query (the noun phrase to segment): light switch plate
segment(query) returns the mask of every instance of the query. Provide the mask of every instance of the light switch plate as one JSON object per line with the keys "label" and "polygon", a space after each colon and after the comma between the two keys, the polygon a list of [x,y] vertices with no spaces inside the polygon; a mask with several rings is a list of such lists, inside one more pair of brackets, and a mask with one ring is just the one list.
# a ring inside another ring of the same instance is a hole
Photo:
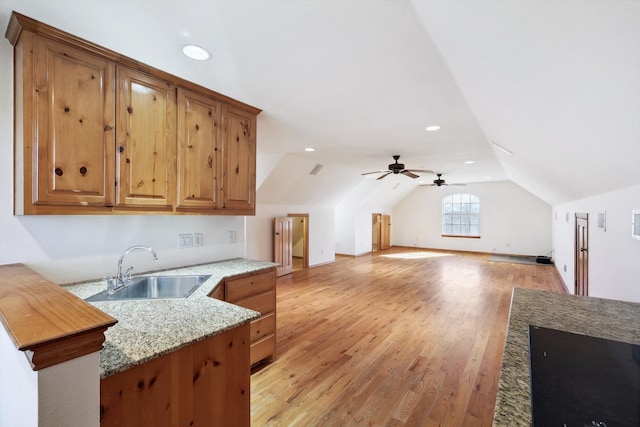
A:
{"label": "light switch plate", "polygon": [[203,245],[203,234],[201,233],[194,233],[194,247],[202,247]]}

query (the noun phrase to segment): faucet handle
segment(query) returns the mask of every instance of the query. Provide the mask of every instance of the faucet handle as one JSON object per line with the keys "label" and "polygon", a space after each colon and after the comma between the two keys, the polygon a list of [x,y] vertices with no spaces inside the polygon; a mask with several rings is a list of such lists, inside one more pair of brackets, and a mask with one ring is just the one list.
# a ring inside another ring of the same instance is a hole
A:
{"label": "faucet handle", "polygon": [[131,274],[134,268],[131,265],[125,272],[124,276],[124,280],[125,284],[129,282],[131,279],[132,274]]}
{"label": "faucet handle", "polygon": [[117,280],[115,279],[111,276],[107,276],[103,278],[106,282],[107,286],[107,293],[108,295],[112,295],[115,291],[117,287]]}

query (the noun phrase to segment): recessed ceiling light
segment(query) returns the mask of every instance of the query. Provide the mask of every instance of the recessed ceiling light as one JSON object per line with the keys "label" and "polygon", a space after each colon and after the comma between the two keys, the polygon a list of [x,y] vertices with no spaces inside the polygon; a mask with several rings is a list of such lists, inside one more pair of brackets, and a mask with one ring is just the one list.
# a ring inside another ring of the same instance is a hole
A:
{"label": "recessed ceiling light", "polygon": [[305,148],[305,151],[308,152],[312,152],[316,151],[316,149],[312,147],[309,147]]}
{"label": "recessed ceiling light", "polygon": [[468,161],[463,162],[466,164],[473,164],[476,162],[472,160],[468,160]]}
{"label": "recessed ceiling light", "polygon": [[430,125],[432,126],[427,126],[426,129],[428,131],[436,131],[440,129],[441,127],[438,125]]}
{"label": "recessed ceiling light", "polygon": [[485,179],[491,179],[491,176],[485,176]]}
{"label": "recessed ceiling light", "polygon": [[196,60],[206,60],[210,58],[210,53],[203,48],[196,45],[188,44],[184,45],[182,50],[185,55],[190,58]]}

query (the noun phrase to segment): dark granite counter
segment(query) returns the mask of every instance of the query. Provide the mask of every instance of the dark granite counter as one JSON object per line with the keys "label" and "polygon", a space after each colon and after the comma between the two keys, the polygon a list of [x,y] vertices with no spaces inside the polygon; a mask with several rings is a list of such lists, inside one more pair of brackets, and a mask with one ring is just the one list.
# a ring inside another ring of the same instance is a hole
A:
{"label": "dark granite counter", "polygon": [[530,373],[528,351],[528,328],[529,324],[570,332],[636,344],[640,344],[640,304],[635,303],[588,297],[583,297],[543,291],[516,288],[513,292],[504,352],[493,423],[493,427],[531,426]]}

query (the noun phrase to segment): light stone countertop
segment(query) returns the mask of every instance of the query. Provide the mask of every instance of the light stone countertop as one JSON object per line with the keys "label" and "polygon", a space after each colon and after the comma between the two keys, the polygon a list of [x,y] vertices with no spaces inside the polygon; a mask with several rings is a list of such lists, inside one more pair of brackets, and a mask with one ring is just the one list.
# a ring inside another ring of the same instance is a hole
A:
{"label": "light stone countertop", "polygon": [[513,292],[506,339],[493,423],[494,427],[532,426],[531,409],[528,326],[533,325],[640,345],[640,304],[636,303],[589,297],[584,297],[537,290],[515,288]]}
{"label": "light stone countertop", "polygon": [[[133,300],[90,302],[94,306],[117,319],[117,323],[105,332],[105,342],[100,354],[100,376],[104,378],[219,333],[223,332],[260,317],[258,312],[244,308],[209,297],[208,294],[227,277],[269,269],[277,265],[271,262],[255,261],[238,258],[229,260],[142,274],[183,275],[197,275],[206,274],[212,276],[187,298],[148,300]],[[65,289],[83,299],[105,290],[105,281],[87,282],[63,285]]]}

